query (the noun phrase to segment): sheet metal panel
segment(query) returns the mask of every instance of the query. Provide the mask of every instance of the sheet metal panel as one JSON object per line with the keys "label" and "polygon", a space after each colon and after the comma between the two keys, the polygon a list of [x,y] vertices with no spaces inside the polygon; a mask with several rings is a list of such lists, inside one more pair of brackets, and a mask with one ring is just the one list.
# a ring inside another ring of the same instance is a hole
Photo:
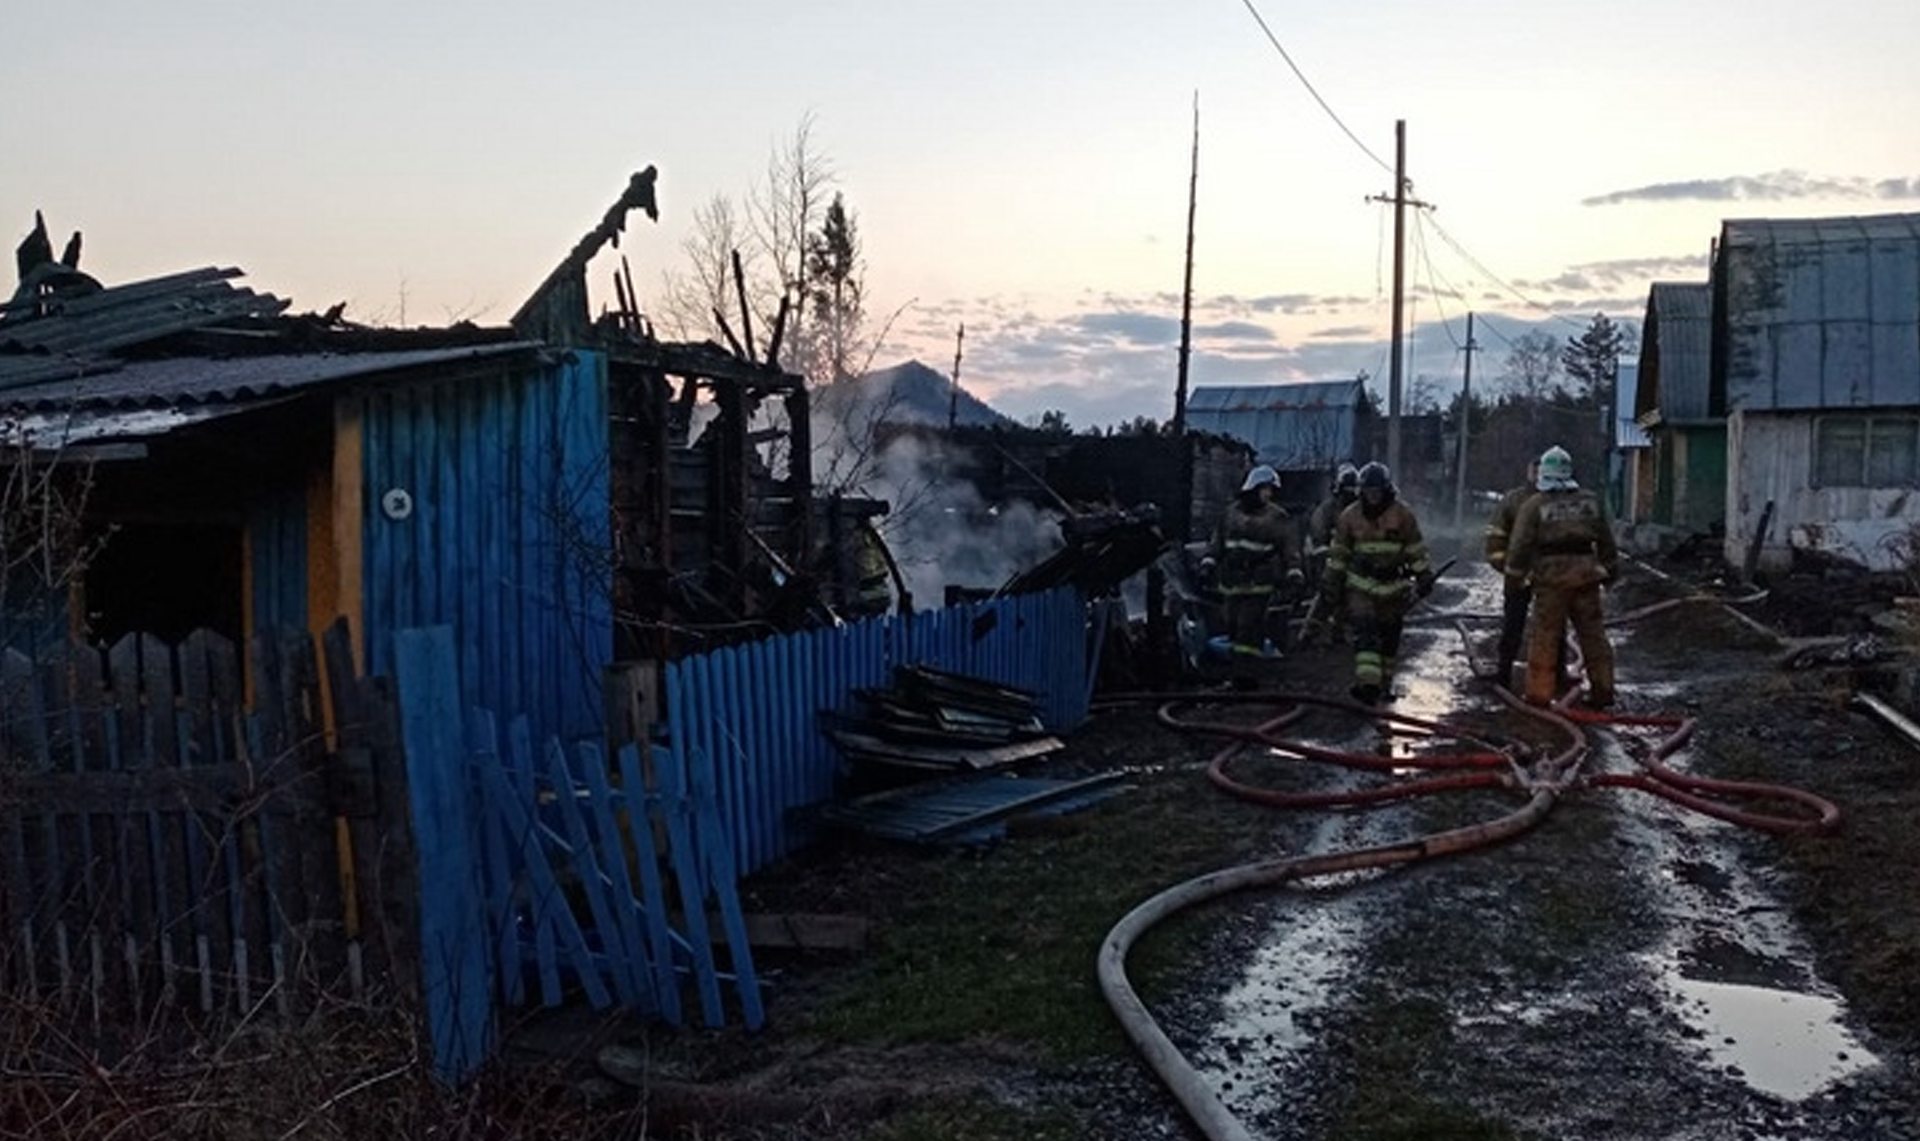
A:
{"label": "sheet metal panel", "polygon": [[1723,225],[1718,273],[1726,290],[1726,356],[1714,366],[1724,371],[1728,406],[1754,411],[1905,406],[1920,403],[1920,214],[1797,220],[1730,220]]}
{"label": "sheet metal panel", "polygon": [[[603,581],[609,533],[604,356],[581,351],[565,362],[532,369],[505,367],[494,376],[384,388],[365,396],[364,625],[372,673],[390,668],[393,633],[411,627],[446,624],[454,634],[463,702],[510,717],[525,714],[535,735],[573,740],[600,729],[599,675],[612,653],[610,584]],[[404,491],[408,509],[396,516],[385,496]]]}
{"label": "sheet metal panel", "polygon": [[1258,460],[1285,471],[1325,470],[1356,457],[1359,411],[1364,400],[1364,381],[1356,380],[1295,382],[1268,385],[1195,388],[1188,397],[1187,418],[1191,428],[1235,437],[1255,447]]}

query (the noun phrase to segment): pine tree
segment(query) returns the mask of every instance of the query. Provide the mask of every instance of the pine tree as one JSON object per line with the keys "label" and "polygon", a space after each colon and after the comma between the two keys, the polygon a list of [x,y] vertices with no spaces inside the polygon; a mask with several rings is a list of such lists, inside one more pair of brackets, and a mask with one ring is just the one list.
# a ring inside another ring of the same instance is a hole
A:
{"label": "pine tree", "polygon": [[842,193],[836,192],[825,214],[821,228],[809,237],[805,266],[805,285],[813,364],[831,384],[848,378],[850,350],[861,334],[864,317],[864,267],[854,215],[847,209]]}
{"label": "pine tree", "polygon": [[1566,374],[1575,384],[1574,395],[1603,405],[1611,396],[1619,359],[1628,346],[1628,335],[1604,314],[1596,313],[1587,329],[1577,337],[1569,337],[1560,354],[1561,364]]}

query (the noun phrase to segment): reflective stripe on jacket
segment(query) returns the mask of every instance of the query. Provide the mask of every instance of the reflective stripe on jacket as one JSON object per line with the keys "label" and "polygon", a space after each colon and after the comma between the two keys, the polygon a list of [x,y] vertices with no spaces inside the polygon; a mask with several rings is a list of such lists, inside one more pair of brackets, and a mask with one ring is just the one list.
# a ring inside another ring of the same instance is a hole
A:
{"label": "reflective stripe on jacket", "polygon": [[1355,591],[1383,600],[1403,597],[1409,592],[1411,579],[1432,569],[1416,516],[1403,504],[1396,500],[1370,519],[1359,502],[1344,510],[1336,523],[1322,589],[1335,592],[1340,590]]}

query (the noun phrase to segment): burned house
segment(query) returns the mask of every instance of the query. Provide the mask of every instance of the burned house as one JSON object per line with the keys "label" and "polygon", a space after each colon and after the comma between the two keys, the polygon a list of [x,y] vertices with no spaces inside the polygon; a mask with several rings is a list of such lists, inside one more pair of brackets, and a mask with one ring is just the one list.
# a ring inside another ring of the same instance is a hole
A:
{"label": "burned house", "polygon": [[466,704],[538,716],[537,732],[582,735],[600,724],[599,671],[618,656],[662,659],[822,620],[834,568],[813,537],[875,508],[813,496],[805,382],[775,366],[778,330],[765,353],[655,340],[623,284],[621,309],[593,320],[586,305],[585,266],[639,208],[652,214],[652,169],[642,172],[505,328],[369,329],[328,314],[288,315],[286,300],[233,285],[241,271],[216,267],[107,287],[51,256],[42,228],[21,247],[22,284],[0,312],[0,395],[10,472],[64,472],[73,514],[67,567],[33,585],[24,569],[8,580],[9,643],[22,649],[69,635],[101,641],[135,629],[170,639],[203,627],[241,641],[259,629],[321,629],[346,616],[366,670],[387,673],[392,632],[409,626],[451,625]]}

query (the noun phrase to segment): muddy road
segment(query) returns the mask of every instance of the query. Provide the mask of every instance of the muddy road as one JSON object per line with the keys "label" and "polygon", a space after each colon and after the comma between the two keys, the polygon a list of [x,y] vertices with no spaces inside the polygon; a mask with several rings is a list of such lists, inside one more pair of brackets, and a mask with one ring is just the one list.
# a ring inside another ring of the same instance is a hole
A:
{"label": "muddy road", "polygon": [[[1775,869],[1781,838],[1703,815],[1631,788],[1570,789],[1541,824],[1508,843],[1380,873],[1357,873],[1304,883],[1256,902],[1219,945],[1212,993],[1196,987],[1163,1023],[1250,1132],[1274,1140],[1333,1138],[1359,1105],[1447,1105],[1526,1137],[1602,1139],[1802,1139],[1920,1138],[1920,1092],[1911,1055],[1862,1026],[1795,917]],[[1763,652],[1722,646],[1714,615],[1670,610],[1612,630],[1622,663],[1620,712],[1698,715],[1706,728],[1669,763],[1682,772],[1713,748],[1721,718],[1772,731],[1786,749],[1833,744],[1766,707]],[[1397,711],[1425,718],[1509,719],[1516,716],[1471,677],[1463,645],[1490,646],[1499,607],[1497,580],[1481,566],[1455,576],[1409,634]],[[1512,795],[1281,817],[1275,843],[1286,853],[1326,853],[1404,840],[1511,810]],[[1293,737],[1330,748],[1404,749],[1372,727],[1333,714],[1314,718]],[[1591,725],[1585,772],[1632,772],[1640,729]],[[1657,622],[1669,645],[1642,652],[1637,642]],[[1674,634],[1692,629],[1699,638],[1691,653],[1670,653]]]}
{"label": "muddy road", "polygon": [[[1272,1141],[1558,1141],[1920,1141],[1920,753],[1847,703],[1861,673],[1848,666],[1782,669],[1780,645],[1711,603],[1689,603],[1614,628],[1623,714],[1686,715],[1698,727],[1667,763],[1680,772],[1800,788],[1839,805],[1838,833],[1786,836],[1726,822],[1629,787],[1569,787],[1534,827],[1503,843],[1378,871],[1346,873],[1227,896],[1172,917],[1134,949],[1127,967],[1158,1024],[1250,1135]],[[1113,924],[1153,893],[1220,868],[1397,842],[1510,815],[1527,799],[1513,788],[1470,788],[1361,807],[1275,808],[1226,795],[1205,774],[1222,741],[1165,726],[1145,701],[1106,706],[1034,775],[1127,774],[1119,793],[1069,816],[1027,822],[984,849],[927,852],[874,843],[836,845],[742,886],[750,910],[851,914],[872,923],[872,944],[858,955],[805,955],[767,962],[769,1027],[755,1036],[649,1029],[618,1044],[620,1084],[640,1088],[652,1135],[731,1141],[942,1141],[1139,1141],[1203,1136],[1123,1033],[1095,982],[1095,957]],[[1498,583],[1483,565],[1462,560],[1408,629],[1397,713],[1470,724],[1481,740],[1531,757],[1559,741],[1472,678],[1464,646],[1483,653],[1497,629]],[[1452,744],[1392,733],[1357,713],[1322,709],[1286,730],[1291,740],[1401,760]],[[1276,789],[1319,793],[1420,774],[1365,772],[1256,750],[1233,760],[1235,779]],[[1329,648],[1296,652],[1261,680],[1268,689],[1343,698],[1351,659]],[[1664,729],[1595,726],[1582,773],[1630,772]],[[1616,618],[1677,596],[1674,582],[1635,566],[1607,598]],[[1818,627],[1821,586],[1772,604],[1803,633]],[[1765,812],[1805,815],[1805,805],[1770,803]]]}

